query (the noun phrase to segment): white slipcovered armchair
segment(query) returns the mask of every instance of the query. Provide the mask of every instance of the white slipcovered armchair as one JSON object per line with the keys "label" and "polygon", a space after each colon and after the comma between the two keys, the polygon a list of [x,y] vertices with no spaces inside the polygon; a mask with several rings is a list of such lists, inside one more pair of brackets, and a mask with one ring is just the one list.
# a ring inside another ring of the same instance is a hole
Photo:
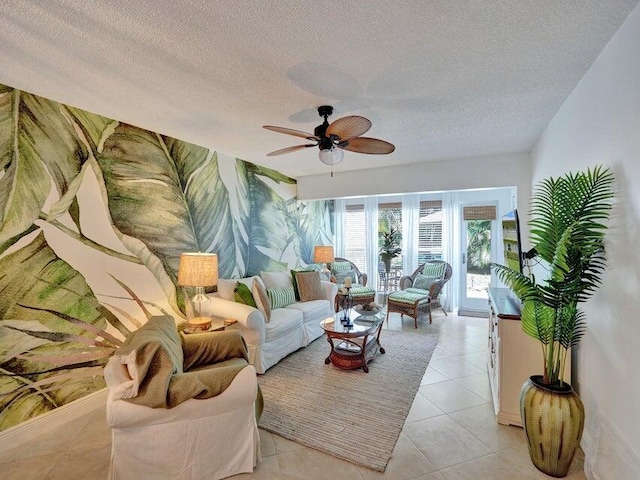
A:
{"label": "white slipcovered armchair", "polygon": [[[238,332],[207,333],[184,336],[179,335],[172,317],[152,317],[149,322],[132,334],[105,366],[105,378],[109,386],[106,415],[108,424],[112,429],[112,448],[109,478],[113,480],[133,479],[212,480],[252,471],[260,457],[255,405],[258,393],[256,370],[246,360],[246,347]],[[164,373],[168,367],[172,371],[168,378]]]}

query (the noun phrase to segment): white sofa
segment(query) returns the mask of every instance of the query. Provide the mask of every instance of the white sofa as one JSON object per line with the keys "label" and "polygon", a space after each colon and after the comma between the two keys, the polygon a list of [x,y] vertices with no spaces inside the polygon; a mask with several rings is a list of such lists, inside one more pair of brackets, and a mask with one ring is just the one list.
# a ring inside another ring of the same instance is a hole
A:
{"label": "white sofa", "polygon": [[[305,346],[323,334],[323,330],[319,323],[324,319],[334,315],[334,306],[337,289],[336,284],[326,281],[321,281],[325,294],[325,299],[294,303],[285,307],[272,309],[270,322],[266,322],[263,313],[256,308],[231,300],[219,282],[218,289],[219,294],[208,294],[209,300],[206,307],[210,315],[237,320],[237,323],[227,328],[240,330],[248,346],[249,360],[260,375],[287,355]],[[247,284],[251,290],[253,281],[262,281],[259,276],[233,280],[234,284],[238,281]]]}

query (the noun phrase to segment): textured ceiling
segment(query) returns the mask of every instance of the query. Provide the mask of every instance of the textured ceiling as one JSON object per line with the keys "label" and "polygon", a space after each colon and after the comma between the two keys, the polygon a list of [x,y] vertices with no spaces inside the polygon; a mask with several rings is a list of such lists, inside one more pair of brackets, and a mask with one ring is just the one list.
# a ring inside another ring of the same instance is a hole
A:
{"label": "textured ceiling", "polygon": [[586,0],[420,1],[358,0],[187,1],[165,0],[3,0],[0,4],[0,82],[261,164],[295,177],[328,171],[312,149],[276,157],[265,157],[267,152],[306,141],[262,129],[264,123],[313,132],[320,120],[314,108],[323,104],[335,105],[334,119],[347,115],[364,115],[374,122],[368,135],[395,143],[396,151],[392,155],[374,156],[347,152],[337,171],[452,158],[529,151],[536,139],[639,0]]}

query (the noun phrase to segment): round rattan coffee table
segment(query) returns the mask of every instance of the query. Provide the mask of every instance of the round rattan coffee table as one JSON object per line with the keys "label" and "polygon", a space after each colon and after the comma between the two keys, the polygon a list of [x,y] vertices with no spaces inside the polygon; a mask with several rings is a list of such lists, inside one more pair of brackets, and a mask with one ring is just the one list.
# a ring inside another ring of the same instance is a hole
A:
{"label": "round rattan coffee table", "polygon": [[385,350],[380,344],[379,338],[385,317],[385,311],[377,313],[358,312],[352,311],[350,315],[352,326],[346,326],[340,321],[344,314],[341,310],[332,317],[321,322],[331,348],[329,355],[325,360],[325,364],[331,363],[335,366],[342,369],[353,369],[362,368],[364,372],[368,373],[369,369],[367,364],[380,353],[384,354]]}

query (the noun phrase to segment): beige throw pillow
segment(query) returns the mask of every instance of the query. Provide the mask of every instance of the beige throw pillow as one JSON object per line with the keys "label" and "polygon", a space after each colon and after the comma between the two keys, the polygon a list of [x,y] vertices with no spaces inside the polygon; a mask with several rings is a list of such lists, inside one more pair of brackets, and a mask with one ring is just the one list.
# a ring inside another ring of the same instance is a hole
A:
{"label": "beige throw pillow", "polygon": [[325,294],[322,286],[319,272],[295,272],[296,280],[298,287],[301,302],[325,299]]}
{"label": "beige throw pillow", "polygon": [[271,309],[271,305],[265,289],[259,281],[255,281],[253,284],[253,288],[252,291],[254,299],[258,309],[262,312],[266,323],[270,322]]}
{"label": "beige throw pillow", "polygon": [[264,284],[264,286],[267,290],[280,288],[293,287],[293,281],[291,275],[288,271],[271,272],[267,272],[261,271],[260,276]]}

